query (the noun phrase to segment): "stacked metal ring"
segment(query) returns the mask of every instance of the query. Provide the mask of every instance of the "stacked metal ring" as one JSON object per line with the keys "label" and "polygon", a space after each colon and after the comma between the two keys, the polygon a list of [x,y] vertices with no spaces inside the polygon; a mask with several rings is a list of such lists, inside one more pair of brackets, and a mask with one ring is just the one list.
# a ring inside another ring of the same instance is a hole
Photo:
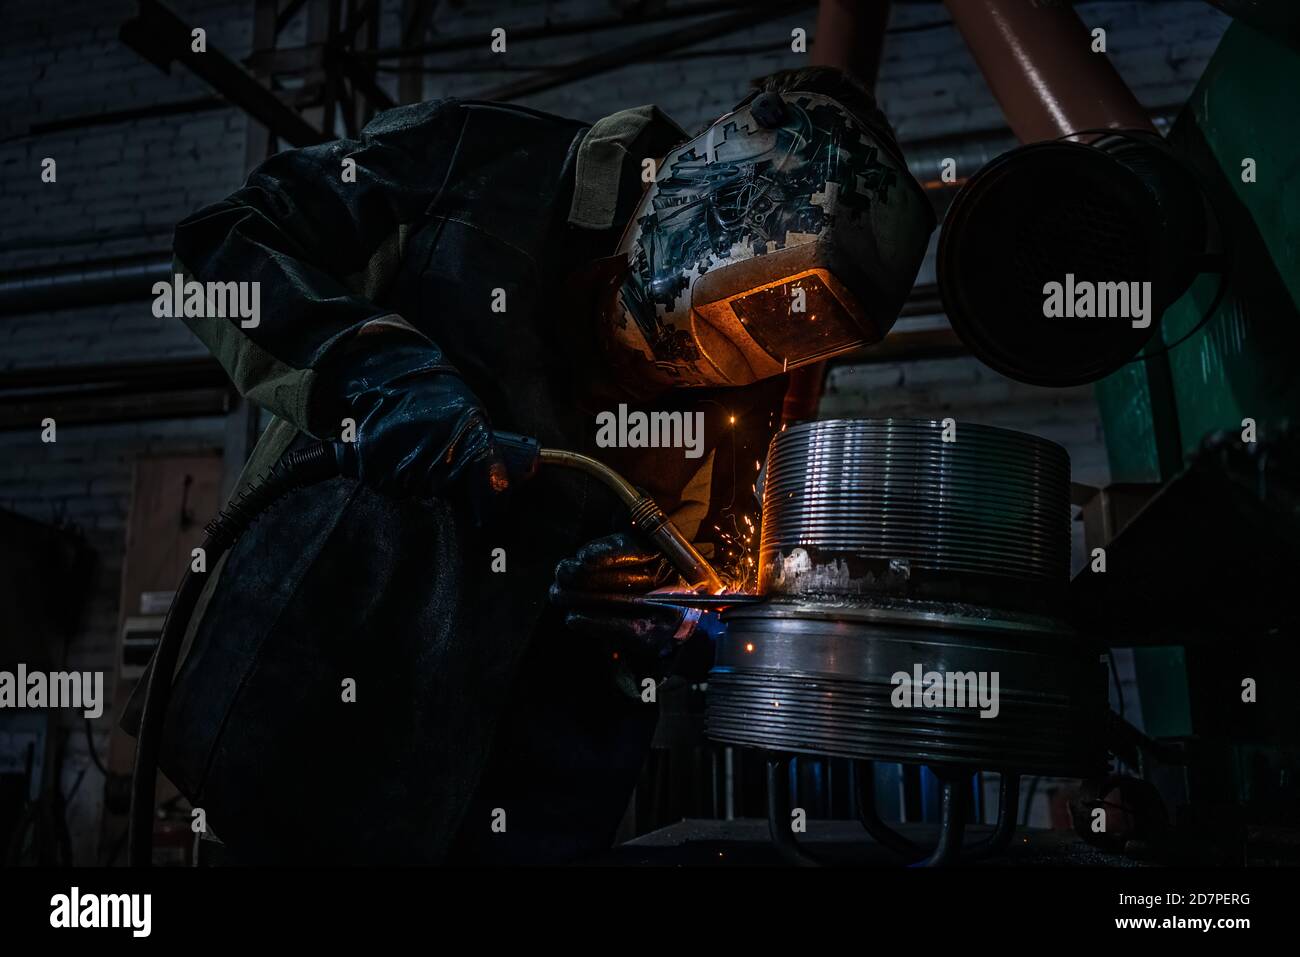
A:
{"label": "stacked metal ring", "polygon": [[1056,594],[1067,581],[1069,568],[1069,459],[1063,448],[1040,438],[1003,429],[930,420],[825,420],[795,426],[775,436],[767,456],[759,560],[760,590],[769,595],[887,595],[978,600],[1015,608],[1034,597],[1034,587]]}
{"label": "stacked metal ring", "polygon": [[[758,582],[768,601],[728,610],[708,690],[708,733],[716,740],[777,751],[1041,773],[1085,774],[1102,761],[1098,735],[1106,704],[1106,676],[1096,648],[1078,639],[1058,616],[1058,602],[1068,581],[1070,553],[1069,460],[1064,450],[1046,439],[952,420],[822,420],[789,428],[773,439],[765,466]],[[921,673],[997,675],[999,701],[995,716],[974,707],[898,707],[895,675]]]}

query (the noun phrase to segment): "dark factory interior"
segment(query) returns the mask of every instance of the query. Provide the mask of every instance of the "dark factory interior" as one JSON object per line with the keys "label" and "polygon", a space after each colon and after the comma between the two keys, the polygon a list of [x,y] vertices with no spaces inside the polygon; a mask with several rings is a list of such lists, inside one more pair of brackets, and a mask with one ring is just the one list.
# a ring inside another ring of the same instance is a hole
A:
{"label": "dark factory interior", "polygon": [[[1300,191],[1300,8],[1290,0],[62,0],[10,0],[0,13],[0,172],[0,850],[6,868],[225,868],[244,865],[428,864],[1045,869],[1283,868],[1300,864],[1300,626],[1290,595],[1300,559]],[[228,282],[230,312],[203,313]]]}

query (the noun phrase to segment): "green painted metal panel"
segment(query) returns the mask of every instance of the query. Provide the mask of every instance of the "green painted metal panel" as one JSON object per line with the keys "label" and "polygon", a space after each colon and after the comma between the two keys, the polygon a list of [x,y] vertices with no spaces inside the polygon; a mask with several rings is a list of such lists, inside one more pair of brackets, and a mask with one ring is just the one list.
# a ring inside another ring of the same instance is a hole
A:
{"label": "green painted metal panel", "polygon": [[[1157,481],[1171,477],[1168,453],[1161,462],[1160,441],[1175,435],[1182,456],[1194,450],[1206,434],[1218,430],[1240,431],[1243,418],[1253,418],[1263,433],[1297,419],[1300,408],[1300,127],[1294,120],[1300,88],[1300,47],[1240,22],[1231,25],[1169,136],[1169,142],[1197,169],[1223,212],[1234,251],[1234,277],[1215,316],[1201,330],[1167,354],[1168,379],[1135,362],[1098,383],[1096,389],[1114,481]],[[1170,345],[1194,328],[1214,299],[1218,277],[1204,274],[1166,313],[1160,334]],[[1243,161],[1254,160],[1255,182],[1243,182]]]}
{"label": "green painted metal panel", "polygon": [[1185,650],[1180,646],[1140,647],[1133,649],[1133,658],[1142,712],[1143,732],[1150,737],[1159,738],[1185,737],[1193,734],[1185,655]]}
{"label": "green painted metal panel", "polygon": [[1163,480],[1160,467],[1146,368],[1143,363],[1131,363],[1096,384],[1095,393],[1102,422],[1112,483],[1155,483]]}

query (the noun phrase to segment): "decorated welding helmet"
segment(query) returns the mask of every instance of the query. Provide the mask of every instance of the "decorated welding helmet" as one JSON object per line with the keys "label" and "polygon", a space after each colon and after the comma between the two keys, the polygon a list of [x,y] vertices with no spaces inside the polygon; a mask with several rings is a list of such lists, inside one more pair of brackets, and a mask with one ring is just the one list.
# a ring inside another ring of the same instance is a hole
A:
{"label": "decorated welding helmet", "polygon": [[627,261],[622,283],[608,305],[612,341],[650,361],[656,384],[675,386],[743,385],[878,341],[890,330],[913,284],[936,221],[929,200],[908,170],[889,131],[871,126],[825,95],[798,92],[757,94],[662,159],[617,248]]}

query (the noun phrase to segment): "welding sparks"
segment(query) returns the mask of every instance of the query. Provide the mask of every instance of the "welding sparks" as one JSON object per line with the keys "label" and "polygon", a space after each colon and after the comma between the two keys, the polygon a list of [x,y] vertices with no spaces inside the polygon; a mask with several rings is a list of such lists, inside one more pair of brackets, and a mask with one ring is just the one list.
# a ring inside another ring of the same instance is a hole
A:
{"label": "welding sparks", "polygon": [[717,566],[720,574],[727,583],[726,592],[748,592],[753,587],[756,569],[754,558],[757,526],[748,514],[737,515],[733,513],[725,517],[730,529],[716,523],[712,526],[719,539],[719,559]]}

